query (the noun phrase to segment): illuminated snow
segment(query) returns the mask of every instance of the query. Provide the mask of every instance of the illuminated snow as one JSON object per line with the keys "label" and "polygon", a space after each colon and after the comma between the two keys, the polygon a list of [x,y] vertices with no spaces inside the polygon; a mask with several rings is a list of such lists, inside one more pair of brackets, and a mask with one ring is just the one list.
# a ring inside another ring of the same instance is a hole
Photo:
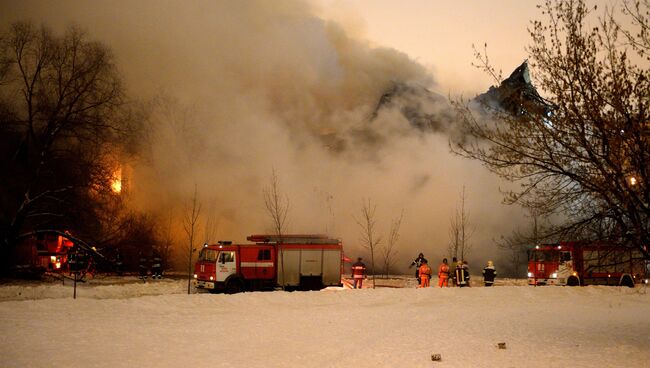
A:
{"label": "illuminated snow", "polygon": [[[524,280],[498,281],[495,287],[416,289],[412,281],[404,287],[355,290],[333,288],[318,292],[258,292],[233,295],[186,294],[187,281],[166,279],[139,283],[134,279],[109,278],[79,285],[76,300],[72,299],[72,284],[6,284],[0,287],[0,367],[384,367],[647,367],[650,360],[650,296],[645,288],[596,287],[523,287]],[[441,361],[432,362],[432,354],[440,354]],[[498,349],[498,343],[505,343],[506,349]]]}

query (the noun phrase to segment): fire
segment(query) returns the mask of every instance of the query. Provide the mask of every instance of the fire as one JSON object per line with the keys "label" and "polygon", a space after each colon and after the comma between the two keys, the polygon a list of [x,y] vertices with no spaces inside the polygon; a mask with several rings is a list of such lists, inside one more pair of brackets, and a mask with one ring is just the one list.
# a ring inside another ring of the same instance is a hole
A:
{"label": "fire", "polygon": [[117,194],[121,193],[122,187],[122,172],[121,168],[118,168],[113,174],[112,178],[111,187],[112,191]]}

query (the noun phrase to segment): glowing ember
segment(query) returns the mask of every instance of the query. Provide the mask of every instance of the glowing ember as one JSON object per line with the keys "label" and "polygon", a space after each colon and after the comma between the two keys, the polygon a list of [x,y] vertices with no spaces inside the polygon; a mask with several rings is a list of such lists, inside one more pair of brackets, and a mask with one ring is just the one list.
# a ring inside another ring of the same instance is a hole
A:
{"label": "glowing ember", "polygon": [[119,194],[121,192],[122,188],[122,172],[121,168],[116,170],[113,174],[111,186],[112,191]]}

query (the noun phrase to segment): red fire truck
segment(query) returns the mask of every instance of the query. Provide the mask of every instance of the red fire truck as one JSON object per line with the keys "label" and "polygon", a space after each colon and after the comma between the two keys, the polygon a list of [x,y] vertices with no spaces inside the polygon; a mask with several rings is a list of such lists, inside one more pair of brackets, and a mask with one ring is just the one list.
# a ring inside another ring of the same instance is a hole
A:
{"label": "red fire truck", "polygon": [[25,239],[17,246],[12,262],[16,271],[21,272],[41,273],[46,272],[56,272],[64,269],[67,265],[67,258],[69,251],[74,245],[72,241],[66,237],[58,233],[37,233]]}
{"label": "red fire truck", "polygon": [[528,272],[528,285],[566,285],[570,286],[587,285],[610,285],[634,287],[638,283],[648,283],[648,268],[650,264],[643,256],[641,251],[633,248],[602,243],[584,242],[562,242],[554,244],[545,244],[539,245],[529,251]]}
{"label": "red fire truck", "polygon": [[194,285],[197,289],[235,293],[243,291],[270,289],[281,287],[288,289],[313,290],[329,286],[341,286],[342,244],[340,240],[321,235],[252,235],[247,238],[252,244],[235,244],[223,241],[213,245],[205,245],[201,250],[195,266]]}
{"label": "red fire truck", "polygon": [[105,257],[93,247],[66,231],[55,230],[38,230],[24,235],[10,254],[10,259],[12,270],[16,275],[41,277],[44,273],[57,273],[62,275],[74,273],[82,280],[88,274],[92,274],[95,269],[96,262],[108,263]]}

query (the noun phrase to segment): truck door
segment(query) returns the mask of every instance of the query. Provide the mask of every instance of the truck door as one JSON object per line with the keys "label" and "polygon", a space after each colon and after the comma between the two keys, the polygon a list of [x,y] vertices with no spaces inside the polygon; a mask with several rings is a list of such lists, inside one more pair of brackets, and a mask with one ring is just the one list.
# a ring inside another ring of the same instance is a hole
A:
{"label": "truck door", "polygon": [[236,255],[236,251],[220,251],[217,263],[216,278],[216,282],[221,282],[225,281],[227,277],[237,272]]}
{"label": "truck door", "polygon": [[256,279],[271,279],[275,276],[274,269],[274,261],[273,257],[274,253],[272,247],[268,245],[268,247],[259,248],[258,252],[256,266]]}

